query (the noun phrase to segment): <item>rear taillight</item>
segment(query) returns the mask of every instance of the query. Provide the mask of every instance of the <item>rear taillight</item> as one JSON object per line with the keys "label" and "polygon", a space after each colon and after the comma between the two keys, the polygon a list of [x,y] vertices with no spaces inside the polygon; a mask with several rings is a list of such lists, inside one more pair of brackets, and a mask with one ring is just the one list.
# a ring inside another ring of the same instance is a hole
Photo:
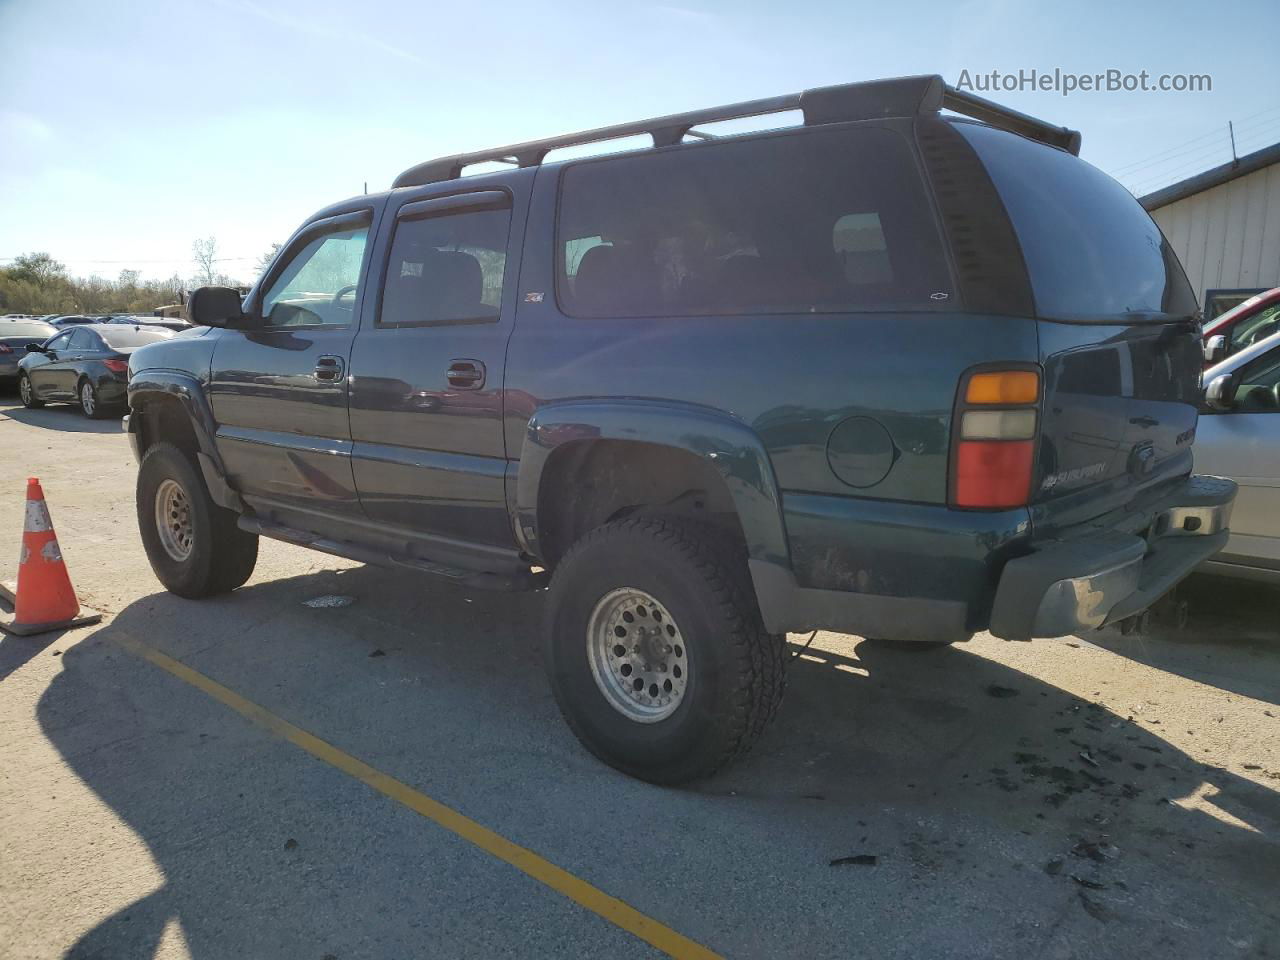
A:
{"label": "rear taillight", "polygon": [[971,372],[962,380],[956,403],[950,485],[950,502],[955,508],[1003,509],[1024,506],[1029,500],[1034,469],[1035,439],[1039,420],[1040,376],[1038,369],[1022,367],[1014,369],[987,369]]}
{"label": "rear taillight", "polygon": [[0,343],[0,354],[10,354],[14,352],[12,348],[9,344],[4,343]]}
{"label": "rear taillight", "polygon": [[127,372],[128,364],[126,360],[116,359],[106,359],[103,362],[106,367],[113,372],[119,374]]}

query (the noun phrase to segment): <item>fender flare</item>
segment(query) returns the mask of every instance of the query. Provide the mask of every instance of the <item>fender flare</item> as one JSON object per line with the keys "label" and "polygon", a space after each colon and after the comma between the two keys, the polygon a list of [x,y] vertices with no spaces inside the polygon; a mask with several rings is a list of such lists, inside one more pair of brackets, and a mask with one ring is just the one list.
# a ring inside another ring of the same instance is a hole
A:
{"label": "fender flare", "polygon": [[555,450],[568,443],[597,440],[641,442],[675,448],[692,454],[711,464],[726,484],[746,538],[749,558],[791,568],[779,489],[770,459],[758,435],[743,422],[723,412],[694,405],[642,400],[573,400],[539,407],[527,424],[516,478],[513,509],[519,539],[531,555],[539,556],[537,514],[540,487],[546,465]]}
{"label": "fender flare", "polygon": [[215,443],[217,424],[210,403],[201,383],[195,376],[183,371],[164,369],[147,369],[133,373],[128,384],[128,402],[131,413],[127,425],[136,453],[140,453],[138,439],[142,419],[139,415],[151,401],[175,399],[186,413],[198,445],[196,458],[211,496],[221,506],[241,512],[244,505],[228,481],[226,469]]}

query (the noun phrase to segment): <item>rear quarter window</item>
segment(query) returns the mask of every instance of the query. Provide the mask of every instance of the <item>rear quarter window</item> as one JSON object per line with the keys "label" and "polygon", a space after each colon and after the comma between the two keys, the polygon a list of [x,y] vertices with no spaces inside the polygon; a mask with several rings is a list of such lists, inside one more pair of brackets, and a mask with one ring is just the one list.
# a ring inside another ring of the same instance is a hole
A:
{"label": "rear quarter window", "polygon": [[992,127],[959,121],[954,125],[974,148],[992,180],[1015,231],[1029,275],[1037,314],[1047,318],[1075,319],[1116,318],[1137,312],[1189,316],[1199,309],[1180,264],[1156,223],[1124,187],[1077,156]]}
{"label": "rear quarter window", "polygon": [[710,143],[571,165],[563,173],[558,232],[558,293],[563,310],[573,316],[606,317],[818,312],[949,307],[950,280],[935,222],[908,140],[882,126],[834,130],[812,130],[727,143]]}

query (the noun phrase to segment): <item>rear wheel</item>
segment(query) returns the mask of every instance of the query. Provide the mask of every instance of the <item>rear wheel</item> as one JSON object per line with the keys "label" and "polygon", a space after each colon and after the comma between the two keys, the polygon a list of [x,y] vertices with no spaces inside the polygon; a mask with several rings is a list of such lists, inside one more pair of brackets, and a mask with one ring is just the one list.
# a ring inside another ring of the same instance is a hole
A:
{"label": "rear wheel", "polygon": [[37,397],[30,380],[29,375],[24,372],[19,375],[19,394],[22,402],[25,407],[31,409],[37,409],[44,406],[44,402]]}
{"label": "rear wheel", "polygon": [[668,518],[638,517],[610,523],[587,534],[559,563],[551,583],[545,653],[549,678],[562,713],[581,742],[601,760],[635,777],[671,785],[707,776],[747,751],[777,711],[784,687],[783,637],[766,633],[755,602],[741,545],[698,524]]}
{"label": "rear wheel", "polygon": [[82,413],[89,419],[102,419],[105,415],[95,387],[89,379],[85,378],[80,381],[77,392]]}
{"label": "rear wheel", "polygon": [[144,546],[155,575],[170,592],[189,598],[200,598],[234,590],[249,578],[257,561],[258,537],[237,527],[237,514],[214,503],[197,468],[181,450],[168,443],[157,443],[147,451],[140,464],[137,485],[137,517]]}

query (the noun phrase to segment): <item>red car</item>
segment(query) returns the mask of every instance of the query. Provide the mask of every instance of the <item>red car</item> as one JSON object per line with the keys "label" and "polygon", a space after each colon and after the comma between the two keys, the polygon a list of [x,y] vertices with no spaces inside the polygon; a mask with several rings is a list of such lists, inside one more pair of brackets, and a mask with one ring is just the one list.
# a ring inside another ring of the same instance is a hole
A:
{"label": "red car", "polygon": [[1276,287],[1252,297],[1206,324],[1203,330],[1206,365],[1212,365],[1280,330],[1280,287]]}

